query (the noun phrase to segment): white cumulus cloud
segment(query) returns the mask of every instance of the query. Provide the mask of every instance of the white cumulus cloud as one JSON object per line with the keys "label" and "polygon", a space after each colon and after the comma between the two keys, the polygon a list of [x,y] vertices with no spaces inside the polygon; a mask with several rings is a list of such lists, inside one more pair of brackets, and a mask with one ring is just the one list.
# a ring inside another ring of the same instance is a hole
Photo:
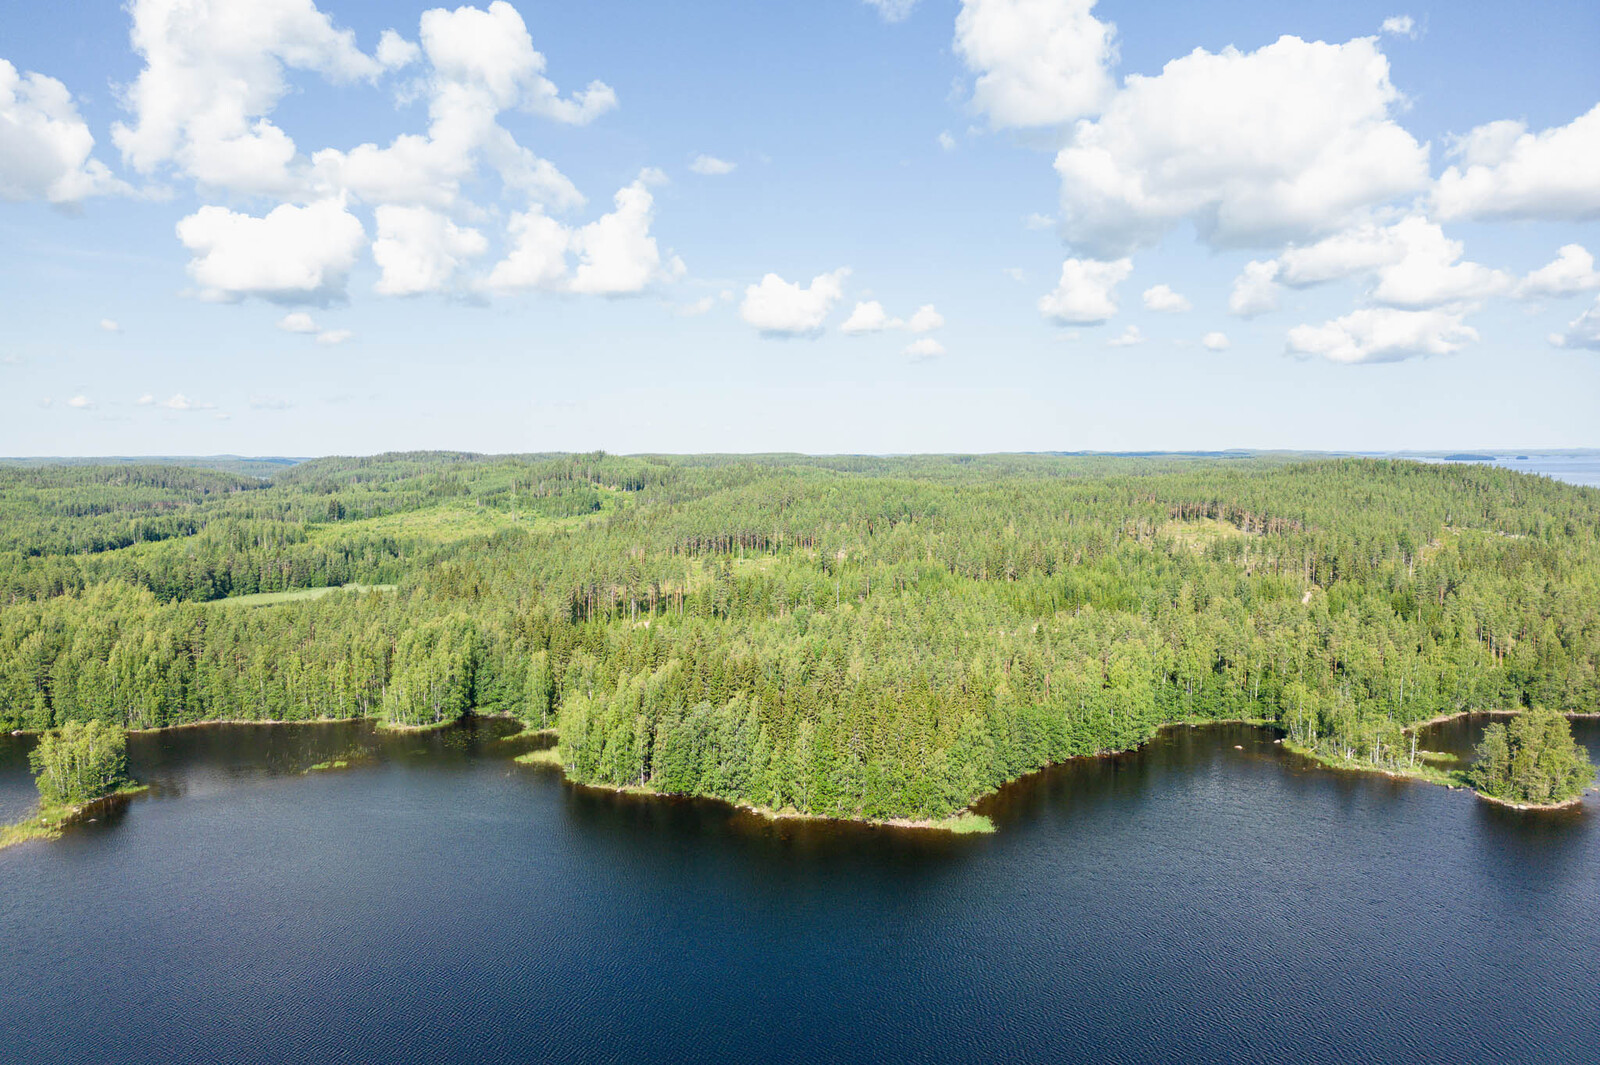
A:
{"label": "white cumulus cloud", "polygon": [[1192,310],[1192,304],[1187,298],[1176,292],[1165,284],[1158,284],[1144,291],[1142,295],[1143,304],[1148,310],[1166,313],[1178,313]]}
{"label": "white cumulus cloud", "polygon": [[1549,296],[1556,297],[1571,295],[1592,289],[1600,289],[1600,271],[1596,271],[1594,256],[1581,245],[1569,244],[1560,248],[1556,259],[1545,266],[1530,272],[1517,286],[1516,295],[1526,298]]}
{"label": "white cumulus cloud", "polygon": [[1116,88],[1110,69],[1116,62],[1115,26],[1092,16],[1095,0],[964,0],[956,22],[955,49],[970,71],[977,75],[971,100],[995,128],[1053,126],[1099,112]]}
{"label": "white cumulus cloud", "polygon": [[857,303],[849,316],[839,329],[846,334],[859,334],[879,332],[888,329],[902,329],[919,334],[930,332],[943,326],[946,321],[933,304],[922,305],[908,318],[890,317],[878,300]]}
{"label": "white cumulus cloud", "polygon": [[1567,125],[1532,134],[1524,123],[1504,120],[1478,127],[1455,143],[1452,154],[1459,160],[1441,175],[1432,194],[1433,209],[1440,219],[1582,219],[1600,217],[1600,103]]}
{"label": "white cumulus cloud", "polygon": [[774,336],[814,336],[820,334],[827,316],[843,295],[843,281],[849,272],[848,268],[841,268],[832,272],[815,276],[809,286],[802,287],[798,282],[788,282],[775,273],[767,273],[759,283],[747,286],[740,308],[741,317],[765,335]]}
{"label": "white cumulus cloud", "polygon": [[295,333],[315,333],[318,328],[311,315],[305,312],[291,312],[279,319],[277,323],[278,328],[285,331]]}
{"label": "white cumulus cloud", "polygon": [[302,207],[284,203],[260,218],[209,205],[177,223],[178,238],[193,255],[187,271],[201,287],[201,298],[232,301],[252,295],[279,302],[325,304],[344,296],[347,275],[368,241],[361,223],[339,200],[327,199]]}
{"label": "white cumulus cloud", "polygon": [[1391,225],[1362,224],[1311,245],[1289,248],[1281,255],[1278,281],[1299,287],[1370,273],[1375,281],[1369,295],[1376,302],[1396,307],[1420,309],[1500,294],[1511,289],[1514,280],[1505,273],[1462,259],[1464,244],[1447,238],[1439,225],[1420,215],[1411,215]]}
{"label": "white cumulus cloud", "polygon": [[898,319],[890,319],[879,300],[857,302],[851,313],[840,327],[841,332],[852,335],[879,332],[901,323]]}
{"label": "white cumulus cloud", "polygon": [[1280,271],[1279,263],[1272,260],[1250,260],[1234,281],[1229,300],[1229,312],[1237,316],[1247,318],[1276,310],[1279,305],[1279,288],[1276,279]]}
{"label": "white cumulus cloud", "polygon": [[615,210],[580,228],[572,235],[571,246],[579,260],[570,285],[571,291],[588,294],[617,295],[638,293],[660,278],[682,275],[683,264],[674,258],[664,263],[655,239],[649,232],[653,217],[653,198],[646,185],[659,179],[656,172],[646,171],[638,180],[615,193]]}
{"label": "white cumulus cloud", "polygon": [[373,258],[382,272],[374,291],[388,295],[407,295],[442,291],[450,285],[458,269],[465,261],[483,254],[487,249],[487,241],[478,230],[458,226],[446,217],[426,207],[383,205],[376,208],[376,235],[372,246]]}
{"label": "white cumulus cloud", "polygon": [[342,344],[354,337],[354,331],[347,329],[333,329],[320,332],[315,339],[319,345],[330,346]]}
{"label": "white cumulus cloud", "polygon": [[266,117],[289,90],[285,69],[313,70],[336,82],[377,78],[384,65],[357,49],[352,31],[338,28],[309,0],[132,0],[132,47],[145,60],[143,69],[125,93],[125,104],[133,113],[133,123],[113,125],[112,138],[129,164],[146,174],[169,162],[204,185],[249,193],[288,195],[300,185],[291,168],[297,151],[291,138]]}
{"label": "white cumulus cloud", "polygon": [[946,354],[946,349],[939,341],[930,337],[924,337],[913,341],[904,348],[902,353],[914,362],[925,362],[939,357]]}
{"label": "white cumulus cloud", "polygon": [[1201,339],[1201,345],[1210,351],[1219,352],[1230,348],[1230,340],[1223,332],[1212,331],[1205,334]]}
{"label": "white cumulus cloud", "polygon": [[1477,331],[1462,322],[1462,313],[1442,310],[1404,310],[1388,308],[1362,308],[1320,326],[1302,325],[1291,329],[1287,335],[1286,350],[1292,354],[1320,356],[1334,362],[1350,364],[1400,361],[1414,357],[1453,354],[1465,344],[1479,338]]}
{"label": "white cumulus cloud", "polygon": [[1074,324],[1096,324],[1108,319],[1117,312],[1115,289],[1132,271],[1132,260],[1124,258],[1112,261],[1101,261],[1089,259],[1068,259],[1064,261],[1057,287],[1038,301],[1038,308],[1045,316],[1059,323]]}
{"label": "white cumulus cloud", "polygon": [[1391,118],[1403,99],[1390,81],[1388,62],[1370,37],[1333,45],[1286,36],[1254,52],[1197,50],[1167,64],[1157,76],[1130,75],[1098,120],[1079,120],[1054,164],[1061,181],[1062,235],[1078,252],[1108,259],[1152,243],[1186,219],[1212,247],[1259,246],[1316,236],[1339,229],[1363,210],[1427,186],[1427,150]]}
{"label": "white cumulus cloud", "polygon": [[456,205],[462,185],[477,175],[480,158],[496,170],[504,186],[550,208],[571,209],[586,202],[579,190],[554,165],[525,148],[496,120],[502,112],[516,108],[575,126],[588,123],[616,106],[615,91],[595,80],[585,90],[565,97],[544,74],[547,59],[535,49],[522,16],[509,4],[497,1],[486,8],[433,9],[422,14],[419,51],[429,65],[420,87],[429,100],[429,127],[426,135],[402,133],[386,148],[368,142],[345,152],[330,148],[313,154],[314,183],[325,190],[347,190],[368,202],[421,205],[444,209]]}
{"label": "white cumulus cloud", "polygon": [[126,185],[113,177],[104,164],[90,156],[95,140],[76,108],[71,94],[61,81],[35,73],[20,74],[10,62],[0,58],[0,199],[15,201],[41,199],[56,204],[72,204],[92,195],[129,191]]}
{"label": "white cumulus cloud", "polygon": [[100,330],[111,333],[121,333],[122,327],[116,320],[108,318],[102,318],[98,323]]}
{"label": "white cumulus cloud", "polygon": [[67,405],[75,409],[89,409],[94,406],[94,402],[85,395],[80,394],[72,397],[67,401]]}

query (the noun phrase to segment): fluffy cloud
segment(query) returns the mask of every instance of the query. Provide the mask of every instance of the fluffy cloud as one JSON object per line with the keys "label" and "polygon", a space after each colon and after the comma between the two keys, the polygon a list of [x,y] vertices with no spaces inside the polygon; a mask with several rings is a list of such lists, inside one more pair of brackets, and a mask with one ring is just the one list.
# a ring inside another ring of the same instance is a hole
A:
{"label": "fluffy cloud", "polygon": [[72,397],[67,401],[67,405],[72,408],[82,410],[94,408],[94,402],[84,395],[79,394]]}
{"label": "fluffy cloud", "polygon": [[1061,179],[1062,234],[1076,250],[1106,259],[1152,243],[1185,219],[1213,246],[1257,246],[1316,236],[1339,229],[1363,209],[1427,186],[1427,149],[1390,118],[1402,98],[1390,81],[1388,63],[1371,38],[1330,45],[1287,36],[1250,54],[1230,48],[1215,54],[1200,49],[1168,63],[1157,77],[1130,76],[1097,121],[1079,120],[1054,164]]}
{"label": "fluffy cloud", "polygon": [[1095,0],[964,0],[956,22],[955,48],[969,70],[977,74],[973,95],[973,105],[986,113],[993,127],[1053,126],[1098,112],[1114,92],[1115,84],[1109,69],[1116,63],[1115,27],[1092,16]]}
{"label": "fluffy cloud", "polygon": [[570,287],[571,291],[589,294],[614,295],[639,293],[658,278],[683,274],[683,264],[675,258],[664,265],[656,241],[649,232],[653,216],[653,198],[646,184],[660,179],[656,172],[647,171],[639,179],[616,193],[614,211],[580,228],[572,237],[571,245],[579,260]]}
{"label": "fluffy cloud", "polygon": [[1320,356],[1334,362],[1350,364],[1400,361],[1411,357],[1453,354],[1465,343],[1479,339],[1477,331],[1463,324],[1461,313],[1439,310],[1414,311],[1385,308],[1362,308],[1320,326],[1302,325],[1288,331],[1286,350],[1293,354]]}
{"label": "fluffy cloud", "polygon": [[923,337],[912,342],[905,347],[902,352],[914,362],[923,362],[932,360],[946,354],[946,350],[940,342],[930,337]]}
{"label": "fluffy cloud", "polygon": [[889,317],[880,302],[874,301],[857,302],[851,314],[839,329],[846,334],[859,334],[879,332],[888,329],[904,329],[914,333],[926,333],[943,326],[946,321],[932,304],[922,305],[907,319]]}
{"label": "fluffy cloud", "polygon": [[1192,304],[1188,299],[1172,290],[1167,284],[1159,284],[1144,291],[1142,295],[1143,304],[1148,310],[1166,313],[1186,312],[1192,309]]}
{"label": "fluffy cloud", "polygon": [[809,286],[803,287],[797,282],[787,282],[775,273],[766,274],[761,282],[747,287],[740,308],[741,317],[764,334],[770,336],[814,336],[820,334],[827,316],[843,295],[843,281],[849,272],[848,268],[841,268],[830,273],[815,276]]}
{"label": "fluffy cloud", "polygon": [[1208,332],[1201,339],[1201,345],[1210,351],[1217,352],[1227,350],[1230,346],[1230,339],[1222,332]]}
{"label": "fluffy cloud", "polygon": [[70,204],[96,194],[128,191],[125,185],[113,177],[104,164],[90,157],[95,141],[64,84],[58,80],[35,73],[20,74],[12,64],[0,58],[0,199],[15,201],[41,199],[57,204]]}
{"label": "fluffy cloud", "polygon": [[296,153],[292,140],[266,117],[288,90],[285,68],[315,71],[335,81],[375,78],[384,67],[356,47],[352,31],[337,29],[311,0],[210,0],[132,0],[132,44],[146,65],[125,94],[125,103],[134,114],[133,124],[115,124],[112,138],[130,164],[145,174],[170,161],[202,184],[244,192],[286,195],[298,186],[290,168]]}
{"label": "fluffy cloud", "polygon": [[201,287],[201,298],[226,302],[254,295],[278,302],[324,304],[343,297],[347,275],[367,242],[362,224],[339,200],[327,199],[302,207],[284,203],[260,218],[209,205],[178,222],[177,237],[194,255],[187,267],[190,274]]}
{"label": "fluffy cloud", "polygon": [[1600,104],[1569,124],[1533,134],[1521,122],[1499,121],[1480,126],[1455,143],[1451,152],[1459,161],[1440,176],[1432,196],[1434,213],[1444,221],[1461,218],[1576,219],[1600,217]]}
{"label": "fluffy cloud", "polygon": [[1556,259],[1545,266],[1529,273],[1517,286],[1516,294],[1525,298],[1547,296],[1557,297],[1575,294],[1589,289],[1600,289],[1600,272],[1596,272],[1594,256],[1579,244],[1569,244],[1561,248]]}
{"label": "fluffy cloud", "polygon": [[[512,247],[506,258],[496,265],[485,284],[495,290],[540,288],[586,294],[623,295],[640,293],[657,281],[683,275],[684,265],[675,255],[664,260],[656,241],[649,231],[653,218],[653,199],[648,186],[664,179],[657,170],[645,170],[634,182],[615,193],[615,210],[578,229],[569,229],[536,208],[513,216],[508,228]],[[569,251],[578,257],[577,269],[569,276],[567,258]]]}
{"label": "fluffy cloud", "polygon": [[485,10],[464,6],[453,11],[437,8],[423,13],[420,32],[422,47],[438,76],[456,92],[485,92],[501,110],[516,106],[563,123],[583,125],[617,106],[615,92],[603,82],[593,81],[582,91],[563,98],[555,85],[543,76],[546,58],[534,48],[521,14],[505,0],[496,0]]}
{"label": "fluffy cloud", "polygon": [[335,346],[346,342],[355,336],[354,331],[347,329],[335,329],[324,331],[318,334],[316,340],[318,344],[326,346]]}
{"label": "fluffy cloud", "polygon": [[898,319],[890,319],[880,302],[876,301],[857,302],[852,311],[840,328],[841,332],[852,335],[879,332],[891,326],[900,324]]}
{"label": "fluffy cloud", "polygon": [[514,214],[507,225],[511,249],[505,258],[494,267],[486,283],[490,289],[507,290],[538,288],[559,288],[567,272],[566,253],[572,237],[568,229],[536,207],[530,211]]}
{"label": "fluffy cloud", "polygon": [[374,287],[377,292],[389,295],[407,295],[441,291],[449,285],[459,266],[466,260],[484,254],[488,243],[478,230],[460,227],[444,216],[427,208],[384,205],[376,209],[376,235],[372,247],[373,257],[381,271],[381,277]]}
{"label": "fluffy cloud", "polygon": [[346,152],[328,148],[313,155],[316,182],[325,189],[346,189],[370,202],[452,207],[463,184],[476,174],[480,157],[496,169],[503,184],[548,207],[566,209],[581,206],[585,198],[555,166],[522,146],[496,121],[500,112],[517,107],[568,124],[584,125],[615,107],[618,100],[610,87],[598,81],[567,98],[543,75],[547,60],[534,47],[521,15],[509,4],[497,1],[484,10],[472,7],[428,10],[420,22],[420,53],[428,59],[429,72],[422,85],[429,98],[430,125],[427,135],[401,134],[385,149],[369,142]]}
{"label": "fluffy cloud", "polygon": [[118,322],[109,318],[103,318],[98,323],[100,330],[111,333],[119,333],[123,330]]}
{"label": "fluffy cloud", "polygon": [[1416,33],[1415,20],[1409,15],[1400,15],[1387,18],[1382,22],[1381,31],[1385,34],[1396,36],[1415,37]]}
{"label": "fluffy cloud", "polygon": [[914,333],[925,333],[941,327],[945,324],[945,320],[931,303],[918,308],[905,323],[905,328]]}
{"label": "fluffy cloud", "polygon": [[1124,258],[1110,262],[1085,259],[1067,259],[1063,263],[1060,279],[1055,290],[1039,299],[1038,308],[1046,317],[1065,324],[1096,324],[1105,321],[1116,313],[1115,287],[1128,277],[1132,269],[1132,261]]}
{"label": "fluffy cloud", "polygon": [[1566,333],[1550,335],[1550,342],[1558,347],[1577,348],[1600,351],[1600,297],[1597,297],[1596,302],[1586,311],[1570,323]]}
{"label": "fluffy cloud", "polygon": [[1377,284],[1370,296],[1377,302],[1395,307],[1422,309],[1504,293],[1514,283],[1508,275],[1473,262],[1459,261],[1463,253],[1463,243],[1446,238],[1438,225],[1412,216],[1391,227],[1404,254],[1396,261],[1377,270]]}
{"label": "fluffy cloud", "polygon": [[1366,223],[1308,246],[1288,248],[1281,256],[1277,279],[1292,286],[1305,286],[1371,272],[1376,280],[1369,297],[1379,303],[1403,308],[1420,309],[1496,295],[1509,290],[1514,282],[1508,275],[1472,262],[1462,262],[1463,243],[1446,238],[1440,226],[1417,214],[1386,227]]}
{"label": "fluffy cloud", "polygon": [[282,330],[294,333],[315,333],[318,328],[311,315],[305,312],[291,312],[278,320],[277,327]]}
{"label": "fluffy cloud", "polygon": [[689,168],[694,173],[707,176],[717,176],[729,174],[736,168],[736,164],[705,154],[700,154],[690,163]]}
{"label": "fluffy cloud", "polygon": [[1108,346],[1115,347],[1125,347],[1134,346],[1144,343],[1146,339],[1139,328],[1135,325],[1128,325],[1123,333],[1107,341]]}
{"label": "fluffy cloud", "polygon": [[1281,268],[1278,262],[1271,260],[1262,261],[1251,260],[1234,281],[1229,300],[1229,312],[1237,316],[1249,318],[1278,309],[1279,290],[1276,280]]}

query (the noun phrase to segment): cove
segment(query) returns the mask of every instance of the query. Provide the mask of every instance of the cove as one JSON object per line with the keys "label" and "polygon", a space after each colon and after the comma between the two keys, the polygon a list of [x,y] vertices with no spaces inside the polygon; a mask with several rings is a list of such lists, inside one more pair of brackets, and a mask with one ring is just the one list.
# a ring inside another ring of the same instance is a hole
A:
{"label": "cove", "polygon": [[[0,852],[0,1059],[23,1061],[791,1061],[1590,1062],[1600,1019],[1600,795],[1575,810],[1529,815],[1478,802],[1471,794],[1372,775],[1331,772],[1282,751],[1269,731],[1245,726],[1169,729],[1135,752],[1062,764],[1009,785],[978,805],[998,833],[964,837],[830,822],[770,821],[714,802],[632,796],[569,786],[552,770],[515,766],[510,722],[476,721],[431,733],[378,733],[365,721],[313,726],[212,726],[129,737],[130,770],[152,793],[55,841]],[[31,799],[24,736],[0,738],[0,817],[21,816]],[[1460,719],[1429,729],[1424,746],[1469,751],[1485,719]],[[1578,742],[1600,751],[1600,722],[1574,721]],[[349,768],[304,774],[311,765],[343,759]]]}

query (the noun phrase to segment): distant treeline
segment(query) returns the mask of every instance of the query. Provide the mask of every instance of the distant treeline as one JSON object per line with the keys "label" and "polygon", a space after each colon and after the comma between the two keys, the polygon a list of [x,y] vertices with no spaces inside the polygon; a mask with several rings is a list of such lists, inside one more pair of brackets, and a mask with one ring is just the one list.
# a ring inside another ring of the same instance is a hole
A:
{"label": "distant treeline", "polygon": [[[1269,717],[1312,744],[1382,756],[1404,725],[1446,712],[1537,705],[1564,711],[1600,707],[1600,493],[1498,469],[1388,461],[1017,456],[880,458],[616,457],[599,454],[484,458],[450,453],[311,460],[262,481],[206,471],[83,467],[0,471],[6,537],[0,570],[0,725],[37,729],[92,718],[138,728],[201,720],[379,716],[399,725],[435,724],[475,709],[559,727],[562,758],[572,778],[852,817],[943,816],[1014,777],[1065,757],[1136,745],[1164,721]],[[399,584],[397,592],[350,592],[256,608],[226,602],[239,593],[355,583]]]}

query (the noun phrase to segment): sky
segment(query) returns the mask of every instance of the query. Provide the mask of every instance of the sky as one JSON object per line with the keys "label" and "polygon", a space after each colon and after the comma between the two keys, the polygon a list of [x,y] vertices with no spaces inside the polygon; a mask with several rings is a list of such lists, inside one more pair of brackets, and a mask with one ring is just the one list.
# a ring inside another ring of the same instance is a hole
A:
{"label": "sky", "polygon": [[1600,5],[1581,0],[1521,4],[1110,0],[822,0],[804,3],[491,2],[456,8],[358,0],[83,0],[67,5],[0,0],[0,455],[363,454],[395,449],[876,452],[1269,448],[1359,450],[1600,447]]}

